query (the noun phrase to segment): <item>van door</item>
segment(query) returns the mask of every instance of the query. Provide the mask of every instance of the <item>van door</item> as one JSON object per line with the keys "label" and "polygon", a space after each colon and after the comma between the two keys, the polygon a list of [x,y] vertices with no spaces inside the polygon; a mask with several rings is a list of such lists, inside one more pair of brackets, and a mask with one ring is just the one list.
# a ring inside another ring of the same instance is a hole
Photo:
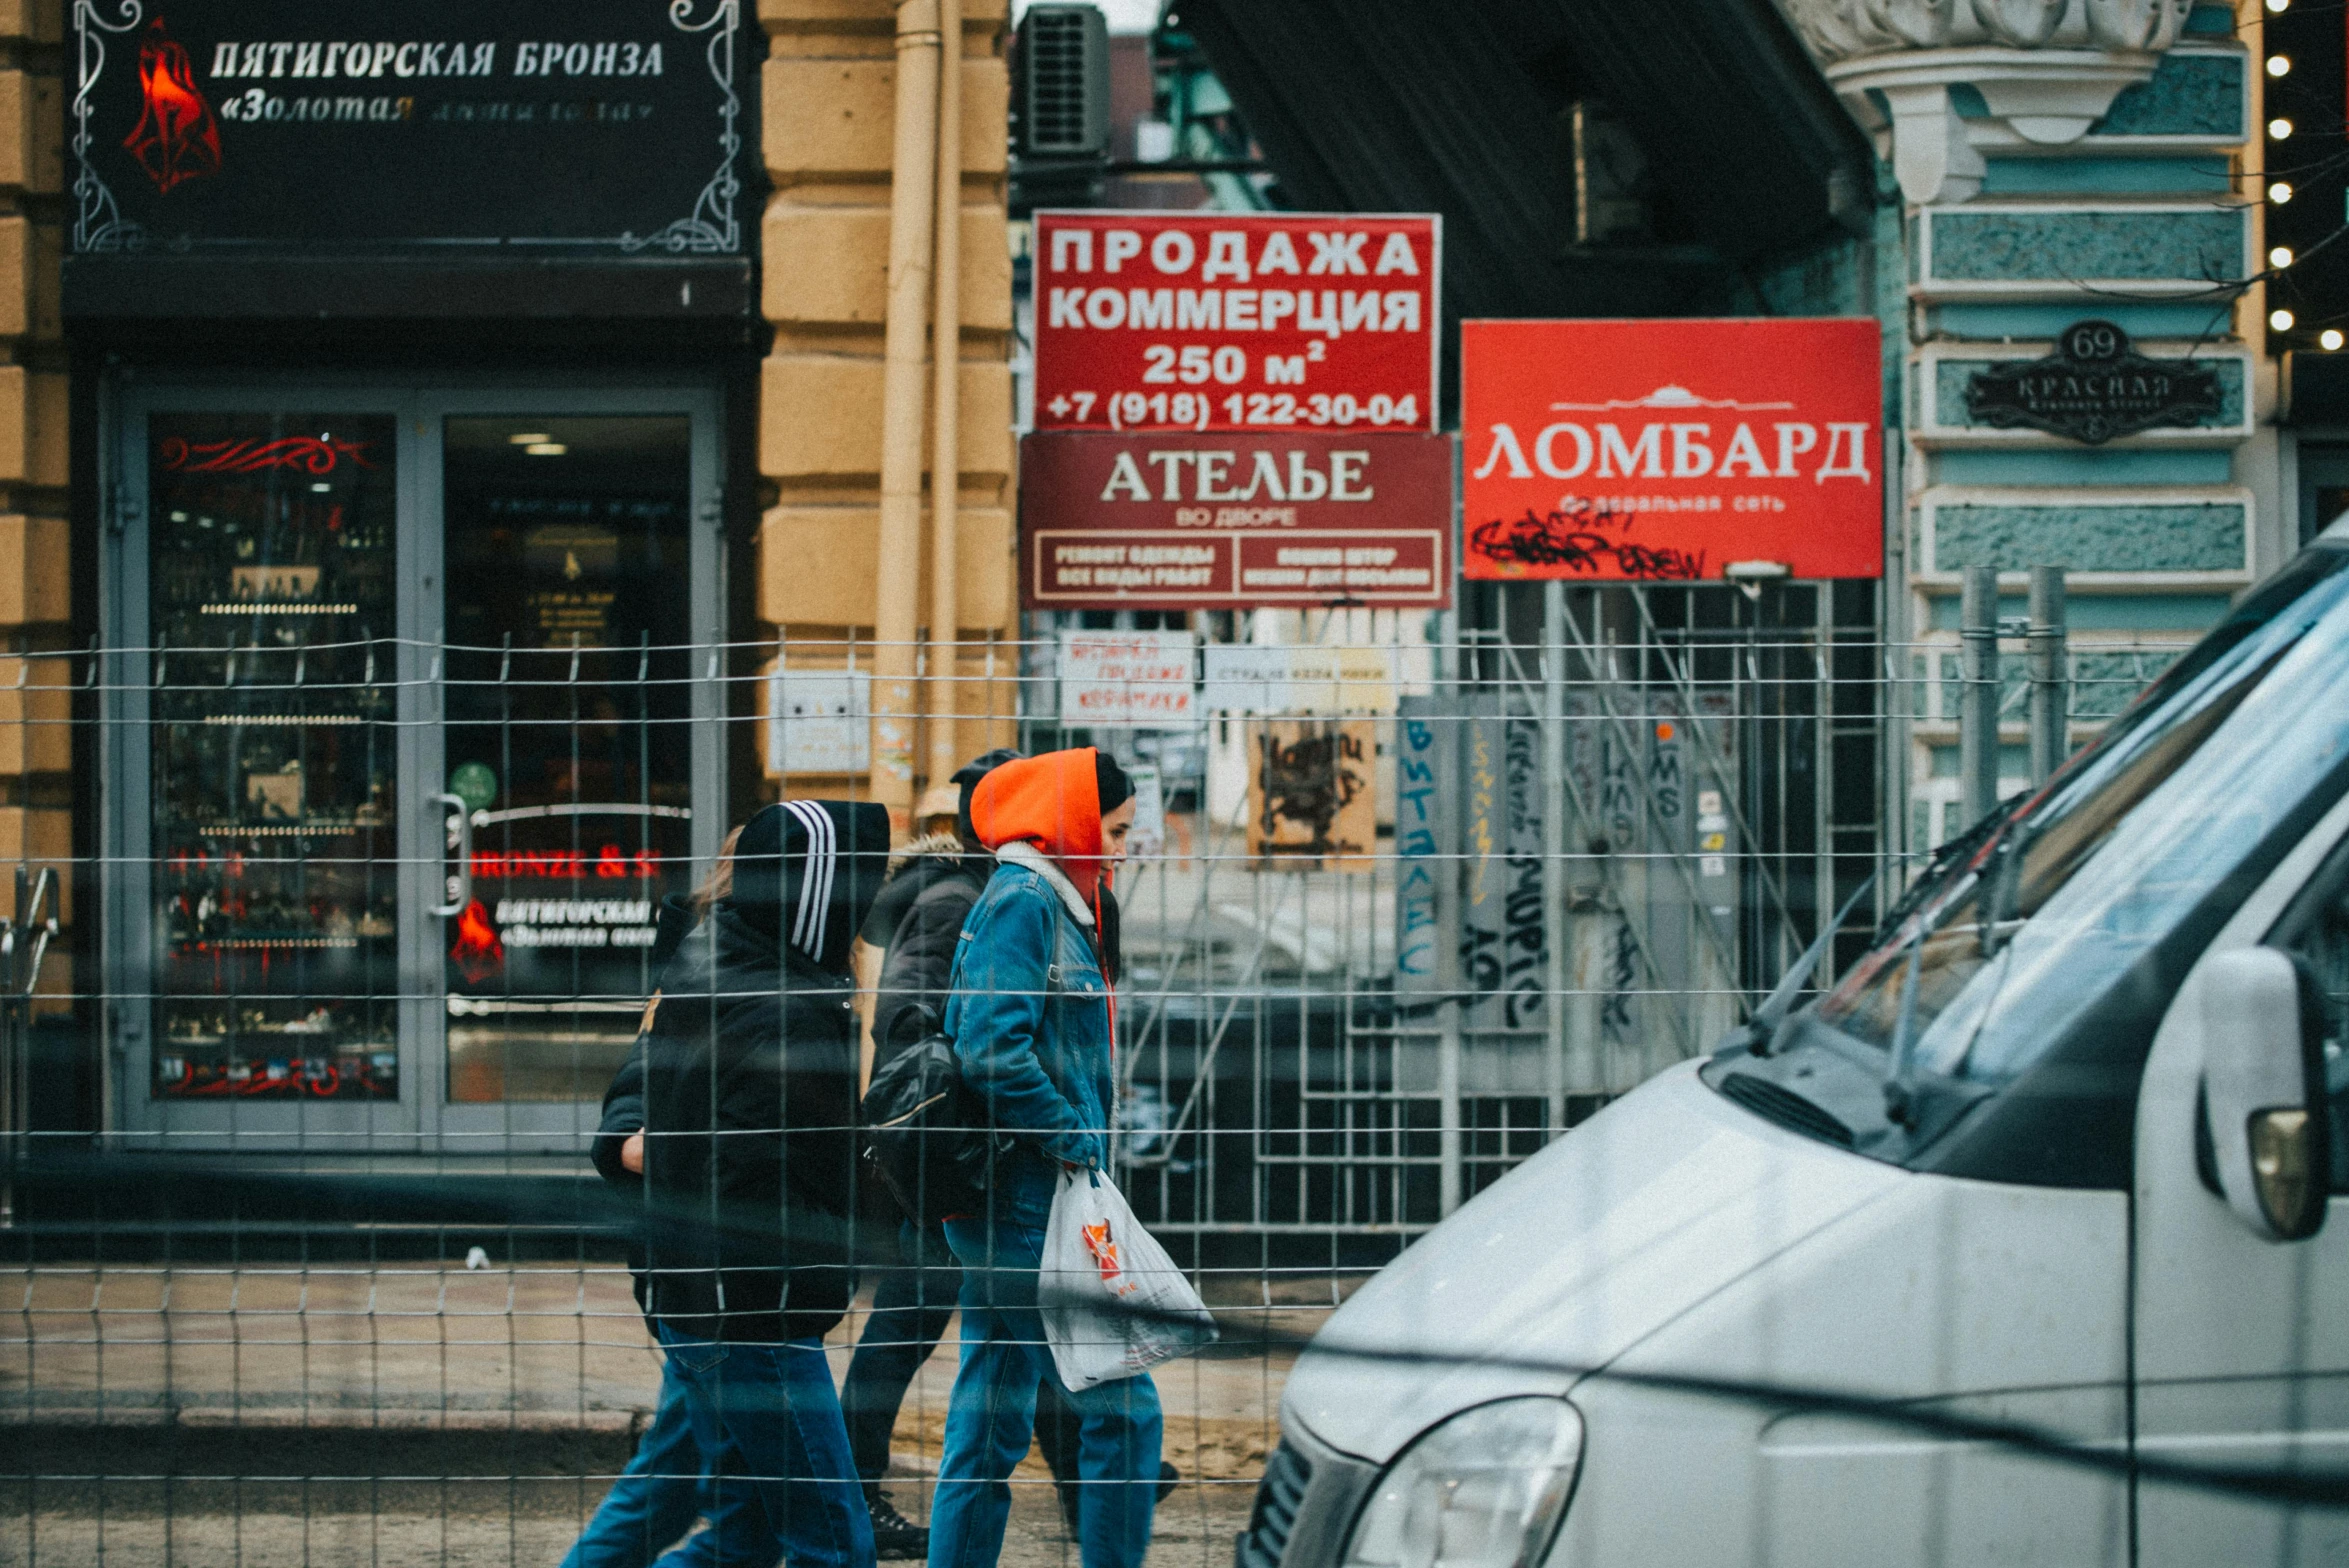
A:
{"label": "van door", "polygon": [[[2349,1555],[2349,1514],[2228,1490],[2225,1481],[2279,1473],[2339,1473],[2349,1465],[2349,1148],[2342,1140],[2349,1088],[2349,902],[2349,806],[2336,807],[2212,943],[2211,954],[2258,942],[2288,950],[2309,963],[2326,995],[2328,1084],[2333,1095],[2332,1197],[2323,1227],[2305,1241],[2278,1243],[2259,1238],[2229,1210],[2197,1149],[2204,1066],[2231,1042],[2206,1036],[2194,1008],[2174,1008],[2156,1038],[2141,1092],[2137,1126],[2136,1348],[2139,1562],[2149,1568],[2336,1563]],[[2216,1477],[2221,1485],[2196,1484],[2174,1467]]]}

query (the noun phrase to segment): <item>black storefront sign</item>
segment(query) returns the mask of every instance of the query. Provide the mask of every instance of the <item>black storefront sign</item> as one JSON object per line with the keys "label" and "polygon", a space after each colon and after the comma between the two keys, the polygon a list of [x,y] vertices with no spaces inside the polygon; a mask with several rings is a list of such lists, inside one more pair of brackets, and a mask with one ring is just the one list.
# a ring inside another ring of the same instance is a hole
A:
{"label": "black storefront sign", "polygon": [[2031,428],[2091,445],[2157,427],[2194,427],[2217,415],[2221,406],[2220,376],[2214,367],[2189,360],[2157,360],[2137,353],[2124,329],[2104,320],[2082,320],[2063,330],[2054,353],[2035,361],[1999,362],[1971,375],[1967,389],[1968,414],[1974,422],[1998,428]]}
{"label": "black storefront sign", "polygon": [[120,0],[75,6],[79,70],[69,121],[74,167],[72,249],[77,255],[340,255],[630,257],[739,257],[747,247],[739,206],[746,141],[740,0],[411,0],[399,6],[318,0]]}

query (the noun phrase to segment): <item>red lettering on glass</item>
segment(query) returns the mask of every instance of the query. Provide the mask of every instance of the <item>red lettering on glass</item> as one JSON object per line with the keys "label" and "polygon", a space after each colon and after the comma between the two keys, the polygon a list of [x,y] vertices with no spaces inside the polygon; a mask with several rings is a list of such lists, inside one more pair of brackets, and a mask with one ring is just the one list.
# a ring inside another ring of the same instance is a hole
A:
{"label": "red lettering on glass", "polygon": [[317,437],[291,437],[267,442],[248,440],[191,443],[175,436],[159,442],[158,454],[165,469],[176,472],[250,473],[279,468],[301,468],[312,474],[329,474],[345,456],[362,469],[375,466],[363,456],[370,443]]}

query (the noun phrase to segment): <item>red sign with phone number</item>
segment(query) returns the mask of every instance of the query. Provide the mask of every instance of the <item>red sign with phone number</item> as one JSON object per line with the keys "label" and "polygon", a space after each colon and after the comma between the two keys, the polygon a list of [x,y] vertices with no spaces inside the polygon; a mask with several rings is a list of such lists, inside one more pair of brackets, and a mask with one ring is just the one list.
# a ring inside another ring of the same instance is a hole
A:
{"label": "red sign with phone number", "polygon": [[1439,230],[1435,216],[1271,215],[1088,210],[1035,215],[1035,429],[1116,431],[1435,430]]}

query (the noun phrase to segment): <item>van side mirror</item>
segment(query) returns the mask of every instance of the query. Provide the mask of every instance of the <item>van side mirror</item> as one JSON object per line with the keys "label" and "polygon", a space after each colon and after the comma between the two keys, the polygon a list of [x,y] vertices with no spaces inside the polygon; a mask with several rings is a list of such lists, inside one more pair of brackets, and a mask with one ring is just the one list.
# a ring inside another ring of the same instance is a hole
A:
{"label": "van side mirror", "polygon": [[2235,1214],[2257,1234],[2271,1240],[2298,1240],[2314,1234],[2323,1222],[2330,1184],[2329,1109],[2325,1096],[2320,1037],[2305,1026],[2300,979],[2292,958],[2273,948],[2254,947],[2214,957],[2197,977],[2199,1023],[2204,1043],[2207,1128],[2222,1193]]}

